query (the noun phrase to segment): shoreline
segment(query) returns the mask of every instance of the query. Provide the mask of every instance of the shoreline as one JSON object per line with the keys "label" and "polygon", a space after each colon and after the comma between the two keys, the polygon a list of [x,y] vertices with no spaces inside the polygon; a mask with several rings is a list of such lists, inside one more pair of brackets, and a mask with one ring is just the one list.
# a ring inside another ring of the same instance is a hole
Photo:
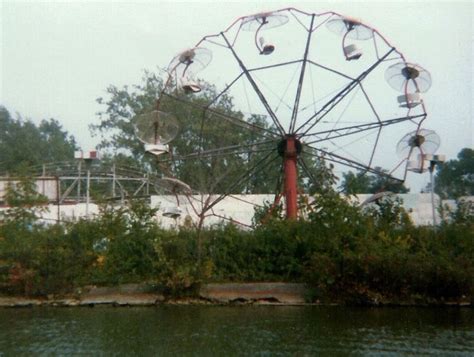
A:
{"label": "shoreline", "polygon": [[128,284],[112,287],[104,287],[88,286],[78,290],[75,294],[61,295],[52,295],[45,297],[33,297],[0,295],[0,308],[56,307],[88,307],[103,306],[120,307],[178,305],[238,306],[250,305],[255,306],[349,306],[372,307],[444,307],[473,308],[474,304],[469,300],[443,301],[405,301],[401,300],[395,301],[365,301],[361,303],[349,303],[345,301],[328,302],[322,301],[308,302],[306,298],[309,290],[304,284],[292,283],[224,283],[222,284],[205,284],[199,289],[199,293],[195,296],[189,297],[177,297],[167,298],[164,294],[151,291],[149,285],[139,284]]}

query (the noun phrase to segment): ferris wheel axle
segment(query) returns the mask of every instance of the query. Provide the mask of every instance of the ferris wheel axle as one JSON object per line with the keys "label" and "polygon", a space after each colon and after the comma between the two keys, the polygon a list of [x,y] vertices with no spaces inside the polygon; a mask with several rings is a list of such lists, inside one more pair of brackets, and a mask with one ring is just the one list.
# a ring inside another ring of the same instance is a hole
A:
{"label": "ferris wheel axle", "polygon": [[302,150],[302,143],[293,135],[287,135],[278,145],[278,153],[283,157],[284,163],[284,192],[286,204],[286,218],[292,220],[297,219],[298,206],[297,205],[297,177],[298,173],[297,166],[298,156]]}

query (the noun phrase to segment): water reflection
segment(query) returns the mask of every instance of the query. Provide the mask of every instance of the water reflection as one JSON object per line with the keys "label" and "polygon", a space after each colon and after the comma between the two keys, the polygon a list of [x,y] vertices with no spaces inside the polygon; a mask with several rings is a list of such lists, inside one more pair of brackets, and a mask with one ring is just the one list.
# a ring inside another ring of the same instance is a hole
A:
{"label": "water reflection", "polygon": [[118,308],[106,307],[84,308],[56,308],[0,309],[0,355],[35,354],[87,354],[190,355],[256,355],[283,355],[348,354],[373,355],[401,353],[408,354],[474,355],[474,311],[470,309],[444,308],[371,308],[320,307],[272,307],[254,306],[232,307],[202,306],[161,306],[154,308]]}

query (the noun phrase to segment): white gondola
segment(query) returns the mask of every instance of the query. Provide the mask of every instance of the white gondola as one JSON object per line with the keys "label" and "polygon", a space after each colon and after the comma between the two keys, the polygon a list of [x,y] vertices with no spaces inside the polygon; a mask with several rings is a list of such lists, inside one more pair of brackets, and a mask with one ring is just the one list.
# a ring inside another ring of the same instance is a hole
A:
{"label": "white gondola", "polygon": [[406,95],[404,94],[397,97],[398,102],[400,107],[405,108],[413,108],[419,105],[422,101],[420,93],[407,93]]}
{"label": "white gondola", "polygon": [[357,45],[353,44],[352,44],[344,47],[344,54],[346,58],[346,60],[350,61],[351,60],[355,60],[359,59],[362,55],[362,51]]}
{"label": "white gondola", "polygon": [[153,155],[157,156],[168,153],[169,151],[169,146],[164,144],[145,144],[144,146],[145,152],[149,153]]}
{"label": "white gondola", "polygon": [[169,218],[176,219],[180,217],[182,213],[182,211],[180,207],[174,206],[172,207],[168,207],[164,208],[162,215]]}

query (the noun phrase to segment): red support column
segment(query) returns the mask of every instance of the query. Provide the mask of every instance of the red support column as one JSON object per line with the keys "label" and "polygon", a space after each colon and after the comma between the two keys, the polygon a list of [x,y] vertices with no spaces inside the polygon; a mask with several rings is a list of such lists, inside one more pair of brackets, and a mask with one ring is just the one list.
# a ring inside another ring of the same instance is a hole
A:
{"label": "red support column", "polygon": [[297,219],[297,156],[296,141],[294,137],[289,136],[286,140],[286,145],[284,153],[284,180],[286,207],[286,219]]}

